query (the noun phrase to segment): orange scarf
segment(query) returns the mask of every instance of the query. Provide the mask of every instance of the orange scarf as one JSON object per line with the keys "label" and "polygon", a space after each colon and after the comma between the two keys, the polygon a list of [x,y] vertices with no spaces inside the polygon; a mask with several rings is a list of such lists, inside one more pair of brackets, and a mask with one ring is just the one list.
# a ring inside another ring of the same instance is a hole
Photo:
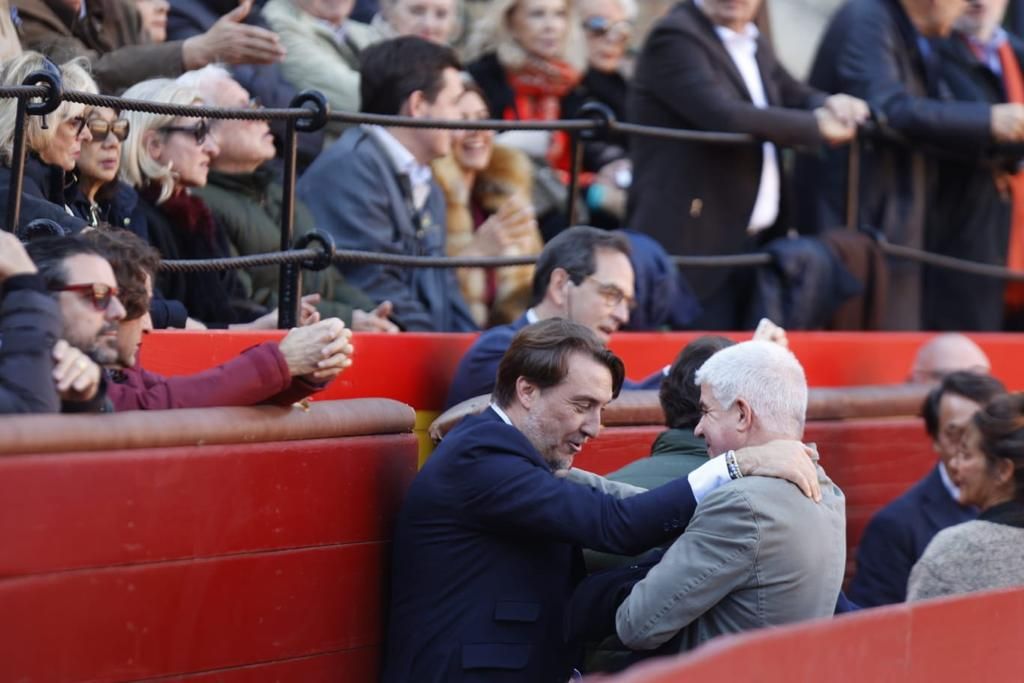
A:
{"label": "orange scarf", "polygon": [[[1019,171],[1007,177],[1012,201],[1012,216],[1007,257],[1007,266],[1013,270],[1024,271],[1024,172]],[[1011,103],[1024,103],[1024,76],[1021,71],[1021,67],[1008,40],[1002,42],[998,48],[998,55],[1002,66],[1003,78],[1007,101]],[[1024,282],[1016,281],[1007,283],[1004,298],[1007,308],[1014,311],[1024,309]]]}
{"label": "orange scarf", "polygon": [[[504,120],[535,120],[544,121],[557,120],[561,114],[561,101],[579,82],[581,75],[566,62],[531,60],[515,71],[509,71],[507,77],[514,94],[514,109],[510,106],[502,115]],[[547,157],[551,167],[567,172],[571,167],[569,134],[562,130],[553,134]]]}

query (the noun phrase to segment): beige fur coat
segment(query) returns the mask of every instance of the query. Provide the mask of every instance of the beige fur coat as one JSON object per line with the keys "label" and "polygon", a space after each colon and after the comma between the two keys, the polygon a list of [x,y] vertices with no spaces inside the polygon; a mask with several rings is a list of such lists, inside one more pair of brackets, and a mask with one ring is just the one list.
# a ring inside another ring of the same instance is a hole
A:
{"label": "beige fur coat", "polygon": [[[472,188],[467,187],[461,170],[450,155],[433,163],[434,176],[445,193],[447,206],[447,251],[450,256],[458,256],[471,244],[475,228],[471,206],[475,203],[488,215],[493,214],[511,196],[517,193],[529,198],[532,190],[532,168],[529,159],[519,151],[495,145],[490,163],[486,169],[478,175]],[[462,293],[476,322],[482,327],[509,323],[519,317],[529,307],[533,272],[533,266],[515,266],[496,269],[496,283],[493,302],[487,302],[487,270],[479,268],[462,268],[457,273]],[[510,245],[503,252],[503,256],[537,255],[543,246],[539,231],[535,229],[524,239]]]}

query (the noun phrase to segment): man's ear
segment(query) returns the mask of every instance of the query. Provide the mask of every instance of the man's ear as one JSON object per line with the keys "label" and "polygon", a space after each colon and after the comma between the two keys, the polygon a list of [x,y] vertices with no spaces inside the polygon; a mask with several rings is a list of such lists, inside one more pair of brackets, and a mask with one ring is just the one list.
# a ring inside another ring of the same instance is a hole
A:
{"label": "man's ear", "polygon": [[554,304],[559,307],[564,306],[568,296],[568,288],[571,283],[571,279],[569,273],[561,267],[557,267],[552,272],[549,278],[548,284],[546,292],[546,297]]}
{"label": "man's ear", "polygon": [[749,432],[753,426],[753,413],[749,404],[742,398],[737,398],[735,403],[738,413],[737,431],[742,432]]}
{"label": "man's ear", "polygon": [[528,410],[531,408],[539,394],[540,390],[537,386],[525,377],[519,376],[516,381],[516,396],[521,405]]}
{"label": "man's ear", "polygon": [[428,115],[427,109],[429,104],[426,99],[422,90],[417,90],[412,92],[403,104],[401,114],[406,116],[415,117],[424,117]]}

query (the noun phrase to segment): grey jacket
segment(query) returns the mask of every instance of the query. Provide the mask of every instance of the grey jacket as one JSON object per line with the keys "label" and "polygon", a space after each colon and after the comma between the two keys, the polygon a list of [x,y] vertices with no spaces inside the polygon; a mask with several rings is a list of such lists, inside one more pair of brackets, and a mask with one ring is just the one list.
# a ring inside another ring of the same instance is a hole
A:
{"label": "grey jacket", "polygon": [[[338,141],[325,150],[307,170],[297,184],[297,194],[312,212],[317,228],[331,234],[339,248],[403,255],[445,256],[446,214],[444,197],[435,181],[424,207],[416,212],[402,187],[409,180],[395,169],[385,152],[368,129],[360,126],[347,130]],[[453,269],[346,264],[340,268],[348,280],[375,301],[390,300],[394,306],[392,318],[406,331],[441,332],[476,331],[476,326],[462,297]]]}
{"label": "grey jacket", "polygon": [[999,588],[1024,585],[1024,529],[988,521],[976,520],[949,527],[936,534],[911,572],[909,577],[907,600],[913,601]]}
{"label": "grey jacket", "polygon": [[688,650],[715,636],[832,615],[845,571],[845,496],[818,466],[818,477],[824,499],[817,505],[786,480],[762,477],[746,477],[727,484],[704,497],[687,529],[643,580],[638,582],[616,612],[616,630],[623,643],[634,650],[655,649],[679,634],[679,650]]}

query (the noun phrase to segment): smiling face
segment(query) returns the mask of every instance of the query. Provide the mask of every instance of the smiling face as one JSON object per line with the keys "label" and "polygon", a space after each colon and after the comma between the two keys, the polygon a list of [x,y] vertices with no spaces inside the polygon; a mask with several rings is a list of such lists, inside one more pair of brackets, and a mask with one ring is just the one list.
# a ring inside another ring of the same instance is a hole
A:
{"label": "smiling face", "polygon": [[[442,76],[442,86],[432,101],[428,101],[421,90],[412,94],[403,109],[414,117],[456,120],[462,118],[458,103],[464,91],[464,87],[458,71],[450,67],[444,69]],[[413,146],[406,145],[420,163],[427,164],[448,154],[451,149],[452,135],[450,130],[426,129],[409,129],[413,132],[406,138]]]}
{"label": "smiling face", "polygon": [[520,0],[512,10],[509,16],[509,29],[513,38],[527,53],[536,58],[544,60],[552,60],[562,58],[568,31],[568,22],[569,14],[566,0]]}
{"label": "smiling face", "polygon": [[201,132],[202,121],[192,118],[176,118],[166,128],[146,131],[146,150],[154,160],[163,165],[171,165],[175,181],[175,189],[206,186],[209,167],[219,151],[219,147],[213,134],[206,134],[202,141],[197,140],[197,132]]}
{"label": "smiling face", "polygon": [[[457,163],[463,170],[478,172],[485,170],[490,162],[493,149],[494,132],[490,130],[457,130],[452,132],[452,152]],[[489,118],[489,110],[485,102],[475,91],[466,90],[458,100],[458,106],[463,120],[481,120]]]}
{"label": "smiling face", "polygon": [[[115,362],[118,356],[117,342],[118,322],[125,316],[125,309],[117,297],[113,297],[105,310],[98,310],[89,296],[73,291],[60,291],[58,297],[63,324],[63,337],[72,345],[88,355],[100,365],[108,365]],[[77,254],[64,260],[66,286],[101,284],[116,289],[116,280],[110,265],[105,259],[93,254]]]}
{"label": "smiling face", "polygon": [[586,441],[597,436],[601,425],[601,411],[612,398],[612,377],[609,368],[588,355],[576,352],[567,356],[567,376],[560,383],[542,390],[522,377],[517,382],[517,398],[527,413],[520,428],[548,465],[554,470],[571,468],[574,458]]}
{"label": "smiling face", "polygon": [[79,159],[83,143],[90,141],[92,137],[88,129],[84,124],[86,120],[84,106],[75,104],[69,107],[65,116],[56,126],[53,136],[43,149],[36,150],[40,157],[45,163],[62,168],[66,171],[72,171]]}
{"label": "smiling face", "polygon": [[447,44],[454,34],[458,19],[455,0],[392,0],[382,3],[385,18],[398,36],[414,35],[439,44]]}
{"label": "smiling face", "polygon": [[[121,142],[111,131],[104,136],[92,136],[90,141],[82,145],[80,158],[77,165],[80,185],[84,187],[89,186],[98,186],[112,181],[116,178],[120,163]],[[94,108],[90,113],[88,118],[89,122],[96,120],[112,123],[117,119],[117,115],[112,109],[104,108]]]}
{"label": "smiling face", "polygon": [[745,442],[744,433],[741,428],[741,412],[738,400],[726,409],[716,397],[709,384],[705,383],[701,385],[700,406],[702,415],[694,432],[696,436],[702,436],[705,440],[709,457],[714,457],[723,453],[743,447]]}

